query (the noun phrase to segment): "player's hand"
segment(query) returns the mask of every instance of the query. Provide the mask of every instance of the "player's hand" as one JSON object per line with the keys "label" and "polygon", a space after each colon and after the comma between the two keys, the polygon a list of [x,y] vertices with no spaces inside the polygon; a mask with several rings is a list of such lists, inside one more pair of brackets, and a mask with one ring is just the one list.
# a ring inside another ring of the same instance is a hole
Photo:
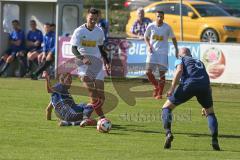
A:
{"label": "player's hand", "polygon": [[111,69],[111,65],[109,64],[105,64],[106,71],[108,76],[110,75]]}
{"label": "player's hand", "polygon": [[44,71],[42,75],[42,77],[48,80],[49,79],[49,75],[47,71]]}
{"label": "player's hand", "polygon": [[86,65],[90,65],[91,63],[91,61],[86,57],[85,56],[82,60],[82,62]]}
{"label": "player's hand", "polygon": [[172,87],[171,87],[167,93],[167,97],[173,96],[171,95],[173,94],[175,89]]}

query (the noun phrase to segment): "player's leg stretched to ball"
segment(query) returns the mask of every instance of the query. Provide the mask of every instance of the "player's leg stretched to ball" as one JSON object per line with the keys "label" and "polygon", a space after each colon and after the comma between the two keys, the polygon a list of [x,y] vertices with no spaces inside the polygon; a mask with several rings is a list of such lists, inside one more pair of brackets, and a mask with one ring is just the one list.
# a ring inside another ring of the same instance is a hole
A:
{"label": "player's leg stretched to ball", "polygon": [[[103,106],[105,100],[104,91],[104,82],[101,80],[97,80],[99,79],[93,80],[94,79],[87,77],[89,76],[84,76],[82,79],[83,82],[85,87],[88,89],[90,100],[90,105],[92,106],[96,113],[99,117],[101,120],[101,118],[105,118],[104,114],[102,110],[102,106]],[[89,119],[86,119],[81,122],[80,126],[83,127],[87,125],[92,125],[93,123],[94,122]]]}

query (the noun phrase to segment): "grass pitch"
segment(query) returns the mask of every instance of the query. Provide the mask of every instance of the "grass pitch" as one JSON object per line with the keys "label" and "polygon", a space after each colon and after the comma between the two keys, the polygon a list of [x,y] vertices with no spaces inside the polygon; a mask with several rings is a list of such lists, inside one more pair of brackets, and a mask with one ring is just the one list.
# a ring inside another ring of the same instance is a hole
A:
{"label": "grass pitch", "polygon": [[[112,121],[113,127],[109,134],[98,133],[94,127],[81,128],[77,126],[65,127],[58,127],[56,118],[54,115],[51,121],[45,121],[45,108],[49,101],[49,97],[44,88],[44,81],[32,81],[27,79],[5,78],[0,78],[0,85],[0,160],[75,160],[84,159],[88,160],[107,159],[135,159],[139,160],[143,159],[152,160],[150,159],[189,160],[195,159],[202,160],[211,160],[240,159],[240,96],[240,90],[238,86],[214,86],[213,91],[215,111],[219,122],[219,140],[222,151],[218,152],[212,151],[207,123],[207,119],[201,116],[201,109],[196,100],[194,99],[178,107],[174,112],[173,132],[175,137],[171,150],[164,150],[163,145],[165,137],[160,118],[160,109],[165,100],[154,100],[150,95],[151,86],[140,81],[114,82],[106,82],[107,98],[108,102],[105,107],[112,111],[105,115]],[[80,101],[87,102],[86,92],[81,90],[80,95],[73,96],[78,103]],[[80,82],[75,79],[74,86],[81,86]],[[129,91],[128,88],[133,85],[137,86]],[[134,99],[134,94],[136,97],[136,105]],[[75,87],[75,92],[79,89]]]}

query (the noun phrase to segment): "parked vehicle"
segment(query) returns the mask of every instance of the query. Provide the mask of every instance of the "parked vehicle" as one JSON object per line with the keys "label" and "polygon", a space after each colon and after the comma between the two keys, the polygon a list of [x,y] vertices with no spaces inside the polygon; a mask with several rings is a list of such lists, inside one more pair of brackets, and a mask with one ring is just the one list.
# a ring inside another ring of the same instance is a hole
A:
{"label": "parked vehicle", "polygon": [[144,7],[154,2],[158,2],[162,0],[126,0],[124,3],[124,7],[125,7],[131,10],[135,10],[141,7]]}
{"label": "parked vehicle", "polygon": [[[208,2],[198,1],[184,1],[182,6],[183,24],[183,40],[186,41],[224,42],[240,42],[240,18],[233,17],[221,8],[216,5],[216,4]],[[153,20],[155,19],[155,13],[157,10],[161,10],[165,12],[165,22],[172,26],[172,27],[177,39],[180,40],[180,34],[181,36],[180,27],[180,6],[179,1],[162,1],[160,2],[152,3],[144,8],[145,12],[145,16]],[[130,29],[135,21],[137,16],[136,11],[132,11],[127,25],[126,26],[126,31],[127,35],[130,35]]]}

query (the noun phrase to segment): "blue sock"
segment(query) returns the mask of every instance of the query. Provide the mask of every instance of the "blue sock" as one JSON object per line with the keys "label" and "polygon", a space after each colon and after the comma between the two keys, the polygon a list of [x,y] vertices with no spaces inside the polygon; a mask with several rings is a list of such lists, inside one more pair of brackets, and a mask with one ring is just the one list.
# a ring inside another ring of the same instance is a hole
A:
{"label": "blue sock", "polygon": [[213,113],[211,114],[210,114],[207,116],[208,120],[208,125],[211,132],[212,137],[213,139],[217,139],[218,135],[218,124],[217,119],[214,113]]}
{"label": "blue sock", "polygon": [[163,126],[165,130],[166,134],[166,135],[170,133],[171,133],[171,128],[172,116],[171,109],[167,108],[163,108],[162,111],[162,116]]}

